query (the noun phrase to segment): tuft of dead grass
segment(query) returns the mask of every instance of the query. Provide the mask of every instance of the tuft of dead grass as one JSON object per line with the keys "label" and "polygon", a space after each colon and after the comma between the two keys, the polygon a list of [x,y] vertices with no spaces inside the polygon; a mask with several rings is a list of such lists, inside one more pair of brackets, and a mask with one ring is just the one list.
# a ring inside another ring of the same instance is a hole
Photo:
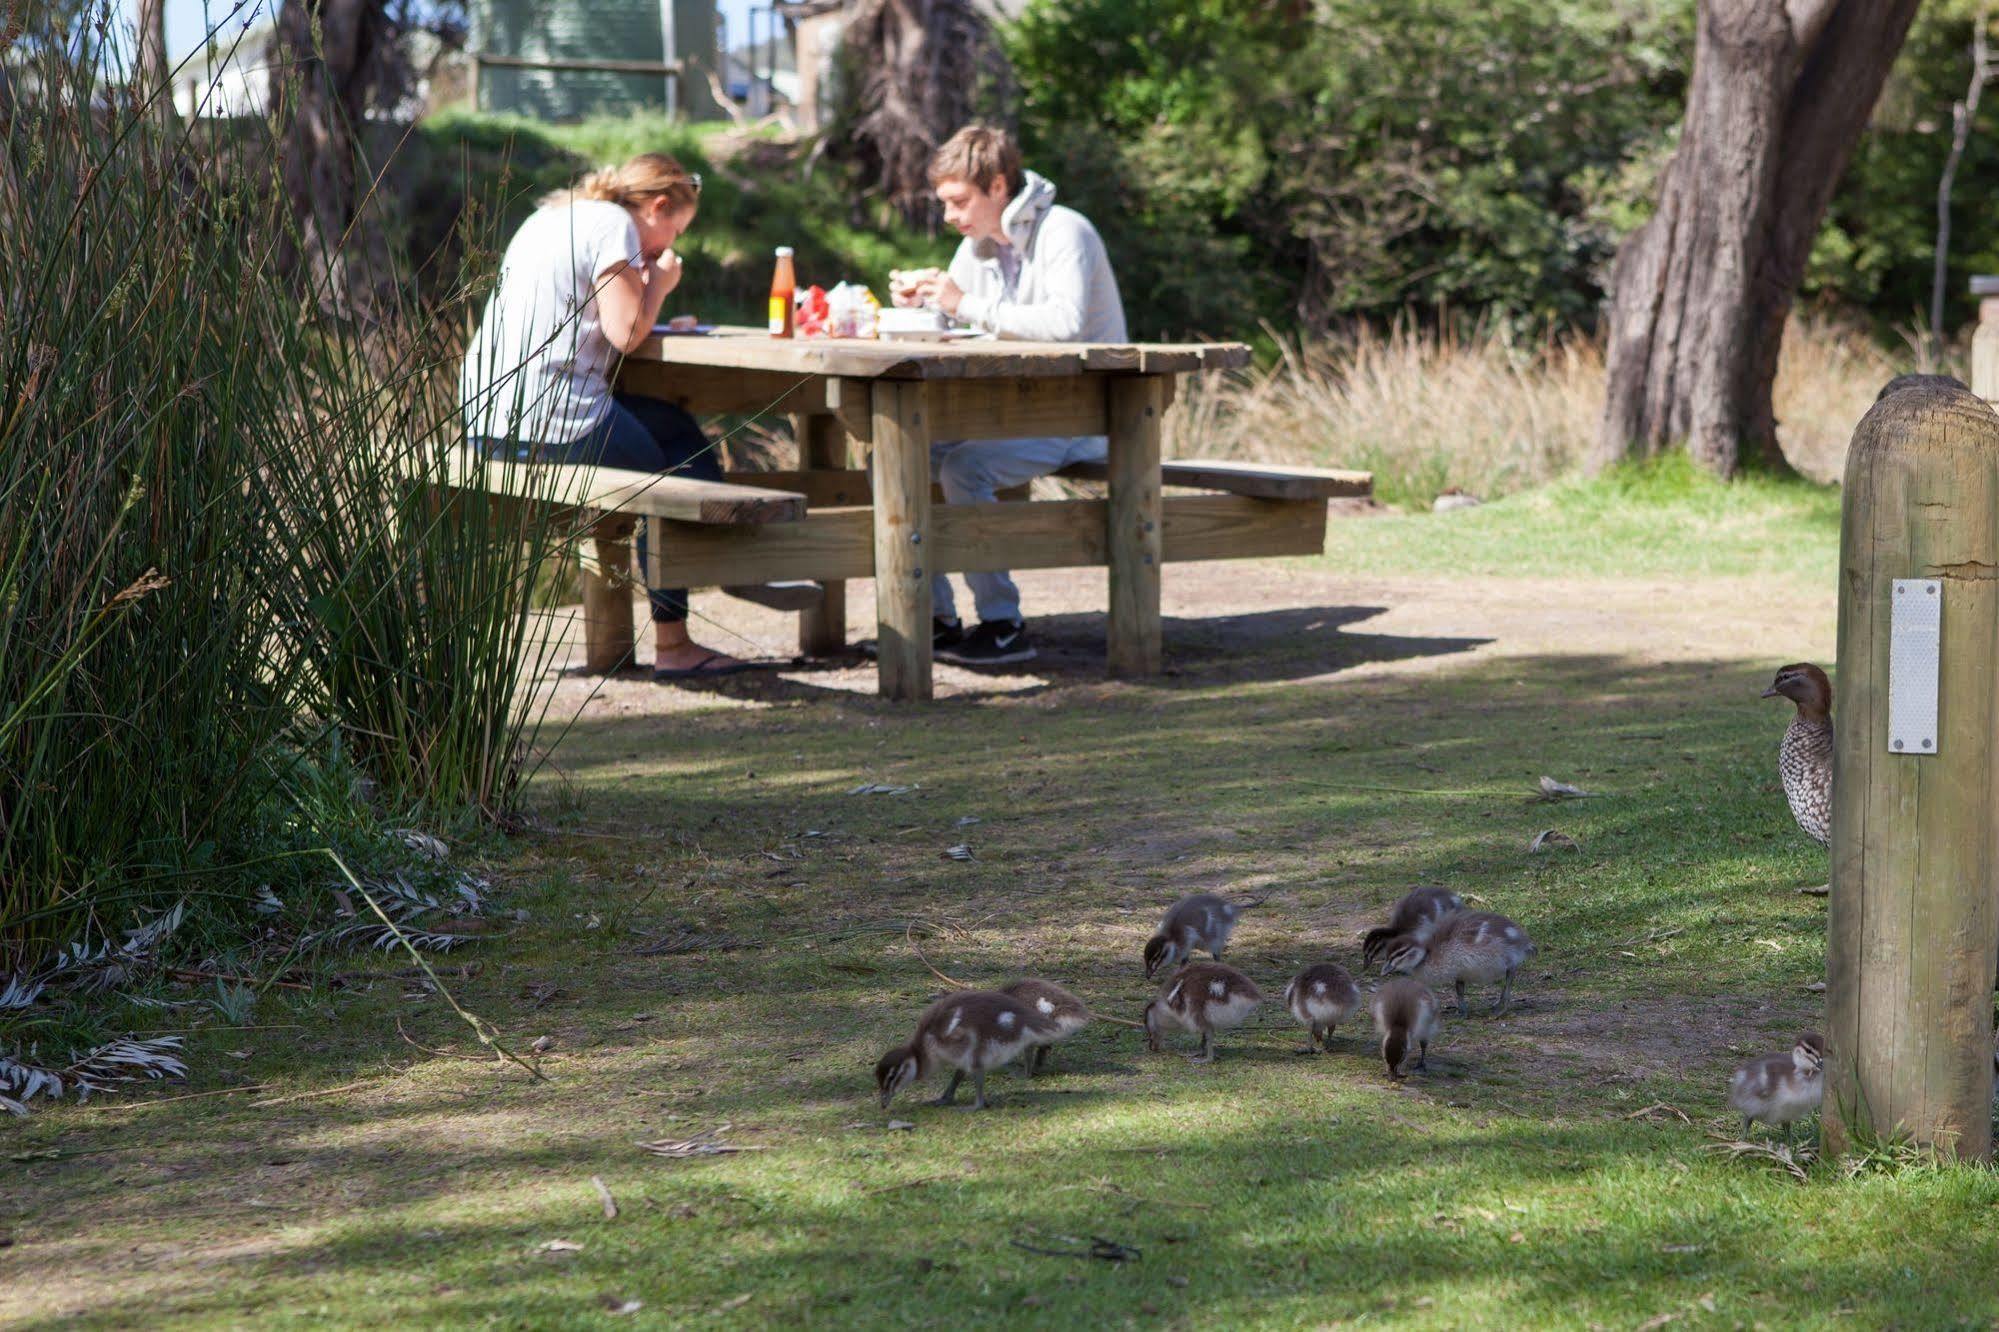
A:
{"label": "tuft of dead grass", "polygon": [[[1544,484],[1580,466],[1599,428],[1605,360],[1600,341],[1573,335],[1522,343],[1499,325],[1473,324],[1433,328],[1400,321],[1386,328],[1357,326],[1312,342],[1278,339],[1279,359],[1266,367],[1191,382],[1167,420],[1167,454],[1363,468],[1375,473],[1377,497],[1390,504],[1422,508],[1451,486],[1490,498]],[[1804,474],[1822,482],[1838,479],[1852,429],[1887,379],[1913,366],[1847,323],[1808,314],[1793,320],[1786,336],[1775,395],[1785,451]]]}

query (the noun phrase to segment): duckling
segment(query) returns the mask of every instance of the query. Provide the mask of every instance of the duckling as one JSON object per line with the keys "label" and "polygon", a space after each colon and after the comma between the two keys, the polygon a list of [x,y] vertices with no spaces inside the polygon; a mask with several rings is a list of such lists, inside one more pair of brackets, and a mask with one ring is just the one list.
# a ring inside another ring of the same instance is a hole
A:
{"label": "duckling", "polygon": [[1424,942],[1440,922],[1463,909],[1462,899],[1450,889],[1432,886],[1415,888],[1396,903],[1387,925],[1369,930],[1363,937],[1363,960],[1365,965],[1374,966],[1387,944],[1398,935],[1413,935],[1418,942]]}
{"label": "duckling", "polygon": [[1433,992],[1420,981],[1398,976],[1383,983],[1375,992],[1371,1007],[1375,1027],[1382,1040],[1381,1051],[1391,1078],[1399,1080],[1404,1076],[1400,1069],[1409,1045],[1416,1044],[1419,1053],[1414,1069],[1420,1072],[1426,1068],[1427,1047],[1435,1033],[1439,1012],[1439,1004]]}
{"label": "duckling", "polygon": [[1824,1043],[1819,1032],[1807,1032],[1800,1036],[1790,1052],[1754,1058],[1740,1066],[1731,1077],[1728,1099],[1731,1108],[1743,1115],[1743,1132],[1746,1137],[1753,1121],[1784,1128],[1786,1146],[1791,1143],[1792,1124],[1815,1110],[1822,1103]]}
{"label": "duckling", "polygon": [[875,1070],[881,1105],[886,1109],[895,1093],[925,1078],[936,1063],[949,1064],[954,1071],[945,1092],[931,1104],[952,1105],[965,1072],[971,1072],[975,1085],[974,1110],[987,1108],[984,1073],[1012,1061],[1030,1047],[1056,1038],[1056,1025],[1031,1006],[1007,994],[984,991],[964,991],[940,997],[922,1013],[911,1041],[884,1053]]}
{"label": "duckling", "polygon": [[1260,904],[1261,900],[1243,903],[1232,903],[1215,894],[1200,893],[1183,897],[1168,909],[1158,930],[1145,946],[1143,954],[1147,979],[1152,979],[1160,968],[1174,967],[1187,960],[1196,949],[1208,951],[1215,960],[1219,961],[1242,912]]}
{"label": "duckling", "polygon": [[1347,1019],[1359,1005],[1361,997],[1357,985],[1344,967],[1333,963],[1323,963],[1306,967],[1289,982],[1283,994],[1285,1004],[1296,1020],[1310,1030],[1312,1042],[1307,1051],[1330,1047],[1330,1036],[1337,1024]]}
{"label": "duckling", "polygon": [[1062,987],[1046,980],[1027,978],[1006,985],[998,991],[1015,999],[1034,1010],[1055,1029],[1050,1037],[1035,1044],[1026,1068],[1030,1076],[1039,1072],[1046,1063],[1050,1046],[1056,1041],[1065,1039],[1086,1025],[1091,1015],[1086,1005],[1073,994]]}
{"label": "duckling", "polygon": [[1496,1015],[1504,1013],[1510,1003],[1510,989],[1518,968],[1538,950],[1521,926],[1500,914],[1488,912],[1461,912],[1446,918],[1430,935],[1426,943],[1407,934],[1389,942],[1382,953],[1384,973],[1409,973],[1432,985],[1453,987],[1459,1014],[1468,1014],[1464,988],[1468,981],[1482,984],[1501,981],[1501,993],[1491,1012]]}
{"label": "duckling", "polygon": [[1201,1045],[1193,1061],[1204,1063],[1213,1060],[1212,1036],[1215,1031],[1236,1026],[1244,1022],[1264,998],[1256,985],[1240,971],[1217,962],[1196,962],[1183,965],[1144,1010],[1143,1022],[1150,1051],[1163,1051],[1163,1033],[1174,1026],[1201,1035]]}
{"label": "duckling", "polygon": [[1779,770],[1788,805],[1799,827],[1821,847],[1829,844],[1833,776],[1834,736],[1830,712],[1833,698],[1829,681],[1823,670],[1807,662],[1780,667],[1770,688],[1761,693],[1763,698],[1786,697],[1793,701],[1797,711],[1780,744]]}

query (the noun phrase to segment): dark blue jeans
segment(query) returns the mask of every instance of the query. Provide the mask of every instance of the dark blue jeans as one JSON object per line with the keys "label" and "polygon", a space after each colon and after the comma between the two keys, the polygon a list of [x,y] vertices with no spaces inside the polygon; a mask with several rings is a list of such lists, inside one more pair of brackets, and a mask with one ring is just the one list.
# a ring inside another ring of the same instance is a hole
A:
{"label": "dark blue jeans", "polygon": [[[594,465],[720,481],[723,477],[718,447],[711,443],[691,415],[673,403],[634,394],[617,393],[605,423],[577,441],[555,444],[482,439],[474,442],[490,456],[513,455],[522,460]],[[652,619],[656,622],[682,622],[688,618],[688,594],[684,588],[648,588]],[[637,544],[640,569],[647,569],[647,524],[640,523]]]}

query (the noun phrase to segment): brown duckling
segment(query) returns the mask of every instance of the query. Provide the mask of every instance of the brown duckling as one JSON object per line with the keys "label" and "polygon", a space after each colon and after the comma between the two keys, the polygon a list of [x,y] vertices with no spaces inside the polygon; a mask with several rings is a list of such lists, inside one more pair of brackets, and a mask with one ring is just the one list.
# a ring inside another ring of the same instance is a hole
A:
{"label": "brown duckling", "polygon": [[1233,903],[1215,894],[1201,893],[1183,897],[1168,909],[1157,932],[1148,940],[1143,953],[1146,976],[1151,979],[1162,969],[1175,967],[1184,962],[1197,950],[1206,951],[1218,962],[1242,913],[1261,902]]}
{"label": "brown duckling", "polygon": [[1417,1072],[1426,1069],[1427,1047],[1436,1032],[1440,1005],[1433,992],[1421,982],[1407,977],[1396,977],[1385,982],[1375,991],[1371,1006],[1375,1027],[1382,1040],[1381,1052],[1392,1079],[1402,1079],[1401,1065],[1411,1044],[1418,1048],[1418,1058],[1413,1067]]}
{"label": "brown duckling", "polygon": [[876,1066],[876,1082],[884,1110],[897,1092],[924,1079],[938,1063],[954,1069],[948,1087],[933,1105],[952,1105],[965,1072],[972,1073],[975,1085],[974,1109],[985,1109],[984,1073],[1012,1061],[1032,1046],[1055,1038],[1056,1026],[1028,1004],[1006,994],[984,991],[963,991],[940,998],[922,1013],[911,1041],[884,1054]]}
{"label": "brown duckling", "polygon": [[1312,1045],[1307,1050],[1330,1048],[1330,1036],[1335,1027],[1350,1016],[1360,1006],[1361,996],[1357,985],[1344,967],[1333,963],[1320,963],[1303,968],[1287,985],[1283,995],[1286,1006],[1293,1017],[1311,1032]]}
{"label": "brown duckling", "polygon": [[1407,935],[1423,943],[1444,919],[1462,910],[1464,904],[1458,894],[1446,888],[1428,886],[1415,888],[1397,902],[1386,925],[1368,930],[1363,937],[1363,961],[1366,966],[1375,966],[1387,945],[1399,936]]}
{"label": "brown duckling", "polygon": [[1258,987],[1240,971],[1218,962],[1196,962],[1183,965],[1144,1009],[1143,1020],[1149,1049],[1162,1052],[1164,1032],[1175,1027],[1200,1034],[1201,1044],[1195,1062],[1208,1062],[1213,1059],[1212,1036],[1215,1031],[1241,1025],[1264,999]]}
{"label": "brown duckling", "polygon": [[1383,971],[1410,974],[1430,985],[1453,988],[1459,1013],[1467,1014],[1465,984],[1501,982],[1501,991],[1491,1013],[1502,1014],[1510,1003],[1510,989],[1519,967],[1538,950],[1524,930],[1510,919],[1493,912],[1454,913],[1437,926],[1425,943],[1405,934],[1389,943],[1383,951]]}
{"label": "brown duckling", "polygon": [[1731,1107],[1743,1116],[1743,1131],[1746,1137],[1753,1121],[1783,1128],[1787,1146],[1791,1143],[1792,1124],[1818,1108],[1822,1101],[1824,1044],[1821,1034],[1808,1031],[1799,1037],[1790,1052],[1759,1057],[1742,1064],[1731,1077],[1728,1100]]}
{"label": "brown duckling", "polygon": [[1046,1063],[1050,1047],[1054,1042],[1066,1039],[1087,1024],[1091,1015],[1086,1005],[1076,996],[1059,985],[1038,978],[1025,978],[1002,987],[999,992],[1014,998],[1034,1010],[1055,1029],[1048,1039],[1037,1041],[1026,1067],[1030,1076],[1039,1072]]}

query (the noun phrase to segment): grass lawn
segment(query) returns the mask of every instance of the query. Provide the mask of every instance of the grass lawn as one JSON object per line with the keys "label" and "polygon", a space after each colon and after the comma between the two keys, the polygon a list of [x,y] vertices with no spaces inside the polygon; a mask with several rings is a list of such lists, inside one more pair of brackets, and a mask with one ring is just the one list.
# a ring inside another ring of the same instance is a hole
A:
{"label": "grass lawn", "polygon": [[[13,1178],[0,1197],[0,1322],[43,1324],[660,1326],[1703,1327],[1989,1327],[1999,1306],[1999,1174],[1924,1168],[1798,1182],[1767,1162],[1717,1157],[1727,1070],[1817,1022],[1823,959],[1823,854],[1793,828],[1775,779],[1782,709],[1756,697],[1779,663],[1830,657],[1837,495],[1768,483],[1730,491],[1672,479],[1571,484],[1459,515],[1340,522],[1324,559],[1168,573],[1168,592],[1236,617],[1169,628],[1172,676],[1112,685],[1088,662],[913,709],[798,678],[692,696],[620,681],[580,715],[536,789],[543,830],[478,849],[521,924],[438,965],[455,993],[520,1047],[549,1036],[545,1083],[486,1061],[447,1007],[391,959],[361,958],[346,990],[267,996],[249,1028],[193,1033],[194,1092],[256,1082],[261,1092],[44,1110],[0,1138]],[[1035,973],[1067,983],[1109,1015],[1135,1020],[1148,994],[1138,952],[1163,907],[1189,890],[1269,894],[1238,932],[1230,958],[1275,995],[1295,967],[1327,957],[1358,967],[1355,932],[1415,882],[1446,882],[1522,922],[1540,944],[1507,1018],[1447,1016],[1427,1074],[1391,1085],[1369,1036],[1352,1027],[1314,1057],[1273,1003],[1201,1068],[1102,1022],[1059,1049],[1043,1079],[995,1075],[987,1114],[875,1103],[869,1070],[941,987],[925,965],[979,984]],[[1101,628],[1101,581],[1028,584],[1051,606],[1050,646],[1084,649]],[[671,1161],[634,1145],[706,1132],[753,1152]],[[1031,1252],[1100,1236],[1140,1252],[1127,1264]],[[1605,794],[1556,807],[1524,801],[1543,773]],[[1530,857],[1528,840],[1554,826],[1580,850]]]}

